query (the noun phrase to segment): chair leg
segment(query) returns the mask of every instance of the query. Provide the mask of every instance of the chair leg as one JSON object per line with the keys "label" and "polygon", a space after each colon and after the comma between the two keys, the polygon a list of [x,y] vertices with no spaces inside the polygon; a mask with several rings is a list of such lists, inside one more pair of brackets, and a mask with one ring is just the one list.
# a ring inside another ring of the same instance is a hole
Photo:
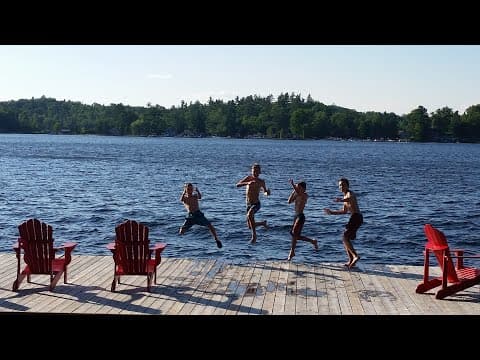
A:
{"label": "chair leg", "polygon": [[151,285],[152,279],[152,275],[151,273],[147,275],[147,291],[150,292],[151,292]]}
{"label": "chair leg", "polygon": [[438,291],[436,295],[436,299],[443,299],[448,296],[455,294],[458,292],[475,285],[475,283],[463,282],[459,282],[461,283],[457,283],[449,285],[439,290]]}
{"label": "chair leg", "polygon": [[442,281],[439,279],[437,277],[426,282],[419,284],[416,289],[416,293],[423,293],[442,284]]}
{"label": "chair leg", "polygon": [[458,288],[454,286],[450,286],[441,289],[437,292],[435,297],[440,300],[443,299],[448,296],[452,295],[461,290],[461,289]]}
{"label": "chair leg", "polygon": [[63,271],[60,271],[56,273],[54,277],[51,281],[50,286],[50,291],[53,291],[57,283],[61,277],[63,273]]}
{"label": "chair leg", "polygon": [[17,278],[14,282],[12,288],[13,291],[17,291],[19,288],[21,283],[26,276],[25,274],[17,274]]}

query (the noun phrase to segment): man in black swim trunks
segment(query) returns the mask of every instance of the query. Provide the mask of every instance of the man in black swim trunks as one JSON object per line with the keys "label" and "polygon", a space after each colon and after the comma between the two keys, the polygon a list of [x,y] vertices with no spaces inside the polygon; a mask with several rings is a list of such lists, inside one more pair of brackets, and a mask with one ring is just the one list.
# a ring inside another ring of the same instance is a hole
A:
{"label": "man in black swim trunks", "polygon": [[195,189],[195,193],[191,182],[184,185],[184,190],[181,196],[180,200],[184,205],[188,213],[188,217],[186,217],[184,223],[179,230],[179,234],[182,235],[190,228],[195,224],[208,227],[214,238],[216,242],[218,249],[222,247],[222,242],[218,239],[217,234],[215,229],[208,219],[204,215],[202,211],[200,211],[198,201],[203,197],[197,187]]}
{"label": "man in black swim trunks", "polygon": [[359,208],[356,196],[349,188],[349,181],[345,178],[341,178],[338,183],[339,189],[344,194],[343,198],[335,198],[334,202],[343,202],[343,206],[341,210],[335,211],[328,208],[323,209],[327,215],[336,215],[345,214],[349,212],[351,213],[351,217],[345,227],[345,230],[343,234],[343,241],[349,260],[345,265],[349,268],[353,268],[360,258],[355,250],[351,241],[355,239],[357,230],[363,223],[363,217],[359,209]]}
{"label": "man in black swim trunks", "polygon": [[308,198],[308,194],[306,192],[306,183],[302,181],[297,184],[294,183],[292,179],[290,179],[289,182],[293,188],[293,190],[288,199],[289,204],[293,202],[295,203],[295,215],[293,224],[290,232],[292,239],[291,248],[287,260],[290,261],[295,255],[295,250],[298,239],[309,242],[313,245],[315,250],[318,250],[317,240],[306,237],[301,234],[305,220],[304,209]]}
{"label": "man in black swim trunks", "polygon": [[259,164],[255,163],[252,167],[252,175],[248,175],[237,183],[235,187],[241,187],[246,186],[246,191],[247,215],[246,213],[247,220],[247,224],[252,233],[250,242],[251,244],[255,243],[257,239],[256,228],[261,225],[266,228],[268,228],[267,221],[256,222],[254,216],[256,212],[260,209],[260,205],[259,194],[261,189],[263,189],[265,197],[266,196],[270,195],[270,189],[267,188],[264,180],[259,177],[261,169]]}

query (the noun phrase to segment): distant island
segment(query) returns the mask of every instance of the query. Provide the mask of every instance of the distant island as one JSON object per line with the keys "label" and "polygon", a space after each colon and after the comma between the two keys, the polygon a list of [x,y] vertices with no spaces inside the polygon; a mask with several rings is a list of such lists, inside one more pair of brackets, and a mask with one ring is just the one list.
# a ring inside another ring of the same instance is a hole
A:
{"label": "distant island", "polygon": [[430,113],[421,105],[407,114],[401,116],[391,112],[360,112],[335,105],[326,105],[312,99],[310,95],[305,99],[299,94],[282,93],[275,100],[272,95],[265,97],[254,95],[227,101],[210,99],[205,105],[198,101],[188,104],[182,101],[178,107],[174,106],[168,109],[159,105],[139,107],[117,104],[103,105],[95,103],[91,105],[45,97],[0,102],[0,133],[93,134],[119,136],[131,135],[140,136],[186,136],[201,137],[212,136],[242,138],[301,139],[346,139],[430,142],[480,142],[480,104],[470,106],[462,115],[447,106]]}

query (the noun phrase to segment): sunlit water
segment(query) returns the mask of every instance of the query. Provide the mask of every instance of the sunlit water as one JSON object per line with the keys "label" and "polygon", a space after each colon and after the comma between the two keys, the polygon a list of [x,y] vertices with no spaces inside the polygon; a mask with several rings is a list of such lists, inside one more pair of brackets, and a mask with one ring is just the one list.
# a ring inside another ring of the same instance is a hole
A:
{"label": "sunlit water", "polygon": [[[290,245],[289,231],[293,220],[294,208],[286,202],[291,190],[288,179],[305,180],[310,197],[305,210],[306,219],[303,234],[319,240],[319,252],[314,252],[311,243],[299,242],[294,261],[310,263],[323,262],[342,262],[347,258],[340,238],[349,215],[329,216],[322,212],[323,207],[338,209],[341,204],[332,201],[341,194],[337,187],[337,178],[344,176],[350,179],[350,186],[357,194],[364,220],[354,244],[364,263],[422,265],[423,223],[431,223],[444,231],[452,245],[480,251],[480,144],[456,144],[335,141],[309,141],[205,138],[201,139],[173,138],[30,135],[4,135],[0,137],[0,195],[0,251],[10,251],[18,235],[17,225],[32,216],[53,225],[56,242],[74,241],[78,243],[75,254],[110,254],[105,245],[114,239],[114,226],[126,219],[134,219],[150,226],[150,240],[169,243],[164,256],[223,259],[237,263],[286,259]],[[270,197],[260,196],[262,207],[256,216],[257,221],[268,220],[270,230],[259,228],[257,245],[249,245],[250,234],[245,220],[245,188],[235,188],[236,181],[249,174],[253,161],[262,164],[262,177],[272,192]],[[179,200],[184,182],[193,182],[202,192],[201,208],[216,228],[224,247],[218,250],[207,228],[195,226],[182,237],[177,234],[187,212]]]}

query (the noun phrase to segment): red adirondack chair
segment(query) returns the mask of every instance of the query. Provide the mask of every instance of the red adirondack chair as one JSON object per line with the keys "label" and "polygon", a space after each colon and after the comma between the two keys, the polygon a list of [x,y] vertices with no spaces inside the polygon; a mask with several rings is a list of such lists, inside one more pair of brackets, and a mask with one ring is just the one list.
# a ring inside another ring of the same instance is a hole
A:
{"label": "red adirondack chair", "polygon": [[[416,293],[423,293],[435,287],[441,285],[441,289],[436,294],[436,299],[441,299],[465,289],[480,283],[480,269],[471,267],[465,267],[463,261],[466,258],[475,258],[480,259],[480,255],[471,255],[467,256],[463,254],[470,252],[464,250],[454,249],[450,250],[444,233],[429,224],[425,224],[424,231],[427,238],[427,242],[424,252],[424,275],[423,282],[418,285],[416,289]],[[434,252],[442,272],[442,276],[430,279],[429,276],[429,259],[430,251]],[[452,258],[457,258],[455,267]],[[455,254],[451,256],[451,251]]]}
{"label": "red adirondack chair", "polygon": [[[149,227],[132,220],[128,220],[123,223],[116,226],[116,236],[115,243],[108,244],[107,248],[111,250],[113,254],[114,266],[114,277],[111,287],[111,291],[114,292],[116,287],[116,282],[120,283],[120,276],[125,275],[147,275],[147,289],[150,293],[151,289],[152,276],[153,278],[156,285],[157,275],[157,267],[161,261],[161,253],[165,248],[167,244],[163,243],[158,243],[151,247],[148,236],[149,232]],[[155,254],[154,258],[151,257],[154,252]]]}
{"label": "red adirondack chair", "polygon": [[[30,282],[32,274],[37,274],[50,275],[50,284],[49,289],[52,291],[63,273],[64,277],[64,283],[67,283],[67,267],[71,260],[71,253],[77,244],[73,242],[69,242],[59,247],[54,247],[54,242],[52,226],[46,224],[36,219],[29,219],[18,226],[20,236],[17,243],[13,247],[18,261],[17,268],[17,277],[13,284],[12,290],[17,291],[24,278],[27,277],[27,281]],[[24,254],[23,258],[26,265],[24,269],[20,271],[21,266],[20,264],[22,249]],[[56,251],[64,250],[64,258],[56,257]]]}

